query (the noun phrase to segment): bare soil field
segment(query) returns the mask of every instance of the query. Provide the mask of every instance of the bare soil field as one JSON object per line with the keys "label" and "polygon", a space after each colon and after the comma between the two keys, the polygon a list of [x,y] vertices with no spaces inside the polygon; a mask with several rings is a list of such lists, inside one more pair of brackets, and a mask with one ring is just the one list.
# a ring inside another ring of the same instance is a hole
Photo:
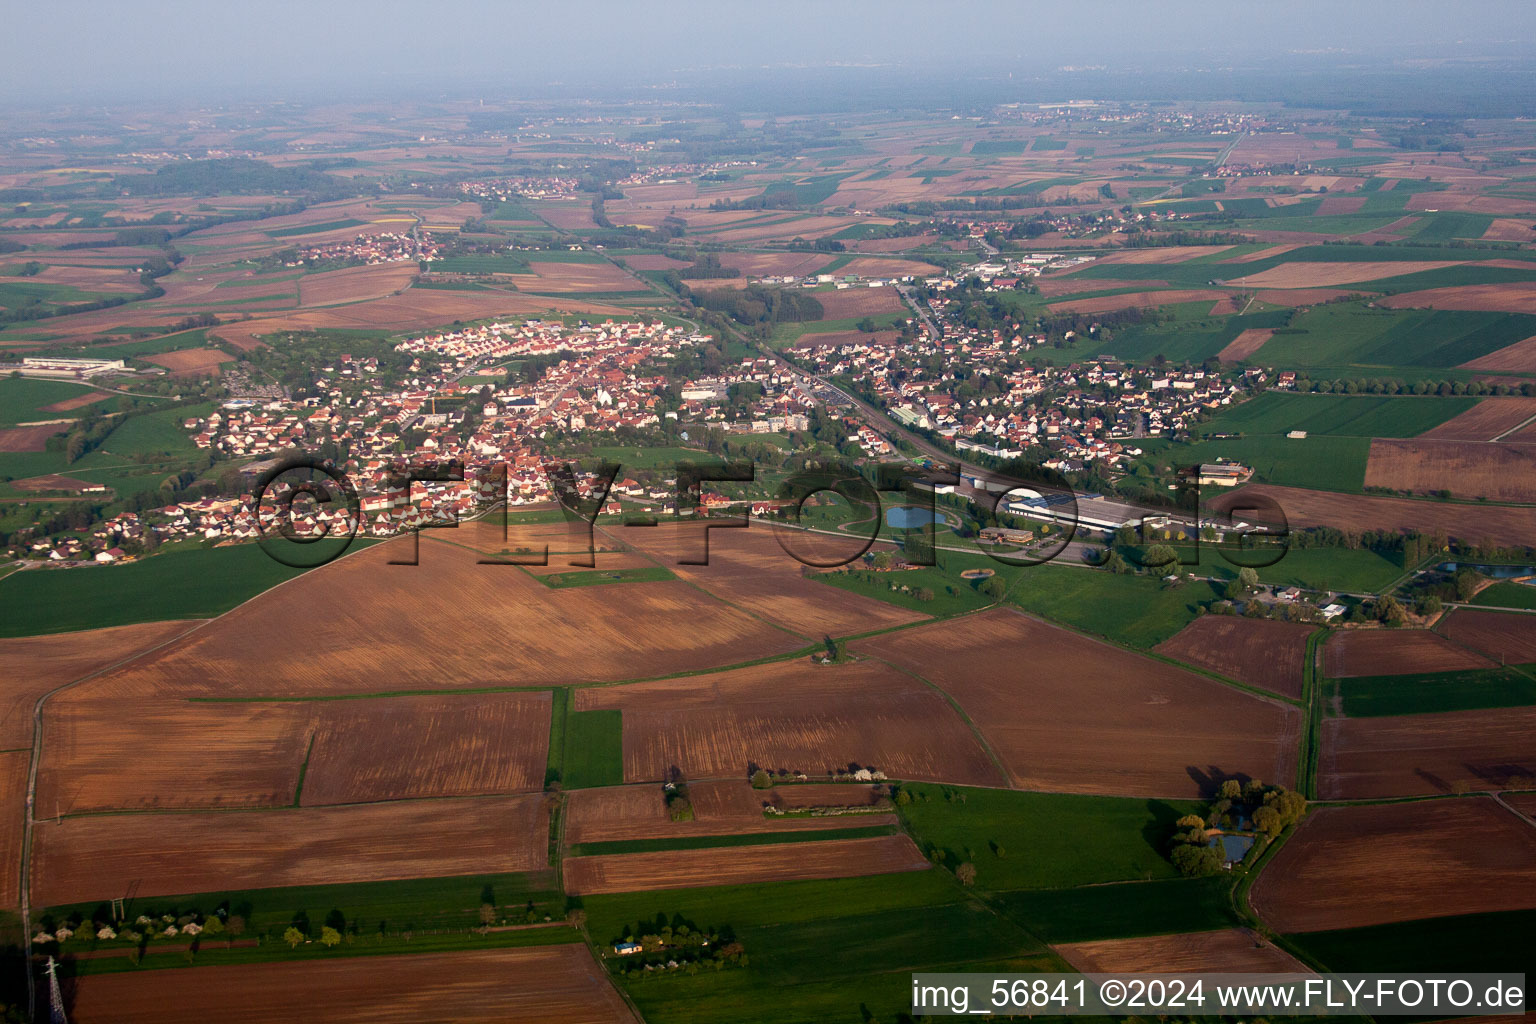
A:
{"label": "bare soil field", "polygon": [[1437,632],[1419,629],[1386,629],[1357,630],[1352,629],[1332,632],[1324,647],[1324,672],[1329,678],[1445,672],[1492,667],[1493,663],[1463,645],[1448,641]]}
{"label": "bare soil field", "polygon": [[1536,502],[1536,445],[1420,439],[1372,439],[1364,485],[1427,494],[1444,489],[1464,498],[1481,498],[1501,502]]}
{"label": "bare soil field", "polygon": [[1271,288],[1297,288],[1330,287],[1369,281],[1458,265],[1451,261],[1384,261],[1380,262],[1299,262],[1287,263],[1256,274],[1242,276],[1235,280],[1248,287]]}
{"label": "bare soil field", "polygon": [[1293,782],[1301,715],[1296,708],[1239,691],[1220,683],[1009,610],[995,610],[854,643],[855,650],[888,659],[932,681],[956,698],[1007,768],[1015,787],[1048,791],[1162,797],[1194,797],[1209,793],[1224,776],[1246,776],[1289,785]]}
{"label": "bare soil field", "polygon": [[40,411],[51,412],[66,412],[113,397],[109,393],[92,391],[42,407]]}
{"label": "bare soil field", "polygon": [[280,1020],[321,1019],[337,1024],[477,1024],[515,1020],[522,1024],[633,1024],[636,1019],[584,945],[575,943],[555,946],[399,956],[209,967],[195,971],[156,971],[88,976],[69,983],[69,1019],[84,1024],[199,1024],[209,1019],[209,1007],[218,1006],[218,1019],[227,1024],[267,1024]]}
{"label": "bare soil field", "polygon": [[1316,214],[1320,216],[1327,216],[1356,213],[1365,202],[1366,197],[1362,195],[1331,195],[1324,198],[1316,210]]}
{"label": "bare soil field", "polygon": [[1536,726],[1536,708],[1505,708],[1414,715],[1324,720],[1319,765],[1319,796],[1324,799],[1371,799],[1536,786],[1536,748],[1530,739]]}
{"label": "bare soil field", "polygon": [[40,476],[11,481],[9,486],[21,491],[33,493],[60,491],[81,493],[88,489],[99,485],[93,482],[58,474],[48,474]]}
{"label": "bare soil field", "polygon": [[1485,231],[1482,237],[1489,240],[1524,242],[1530,242],[1536,239],[1536,235],[1529,221],[1506,218],[1496,218]]}
{"label": "bare soil field", "polygon": [[[792,532],[755,523],[745,529],[710,530],[709,565],[676,565],[677,560],[686,552],[697,558],[703,550],[700,532],[682,527],[633,530],[632,542],[682,578],[696,584],[722,600],[812,640],[880,629],[921,620],[928,616],[800,576],[802,565],[789,551],[806,552],[819,559],[823,548],[840,544],[843,551],[856,550],[860,542]],[[824,547],[807,548],[819,541]]]}
{"label": "bare soil field", "polygon": [[590,205],[586,203],[580,203],[573,205],[557,205],[546,202],[540,202],[531,206],[536,214],[554,227],[566,230],[587,231],[594,230],[598,227],[593,218]]}
{"label": "bare soil field", "polygon": [[146,356],[142,357],[147,361],[167,368],[175,375],[194,375],[219,372],[222,363],[235,362],[235,357],[215,348],[200,348],[198,349],[186,349]]}
{"label": "bare soil field", "polygon": [[919,247],[937,237],[933,235],[912,235],[889,238],[864,240],[845,243],[845,247],[850,251],[864,253],[896,253]]}
{"label": "bare soil field", "polygon": [[440,541],[424,530],[419,565],[390,565],[390,560],[410,560],[412,538],[406,537],[362,549],[252,599],[176,644],[115,673],[123,682],[150,681],[164,692],[214,696],[309,695],[606,681],[705,669],[796,649],[805,641],[716,600],[679,580],[551,589],[513,566],[481,565],[482,554],[466,546],[478,532],[499,548],[501,531],[487,523],[465,524],[453,531],[453,543]]}
{"label": "bare soil field", "polygon": [[1463,364],[1459,368],[1496,372],[1528,373],[1536,371],[1536,337],[1525,339]]}
{"label": "bare soil field", "polygon": [[1382,298],[1379,304],[1391,308],[1423,308],[1500,311],[1526,313],[1536,313],[1536,282],[1511,282],[1509,283],[1455,286],[1400,293]]}
{"label": "bare soil field", "polygon": [[1470,798],[1416,803],[1315,809],[1276,855],[1250,891],[1251,904],[1265,922],[1283,934],[1365,926],[1415,919],[1536,907],[1536,831],[1488,798]]}
{"label": "bare soil field", "polygon": [[610,292],[639,290],[642,286],[622,270],[608,263],[572,263],[531,261],[529,265],[536,275],[536,279],[518,277],[519,287],[527,291],[564,293],[571,292]]}
{"label": "bare soil field", "polygon": [[1227,362],[1237,362],[1248,358],[1258,351],[1274,334],[1273,329],[1250,328],[1243,331],[1218,353],[1218,359]]}
{"label": "bare soil field", "polygon": [[813,273],[831,261],[831,255],[826,253],[720,253],[720,260],[723,265],[741,270],[743,274],[752,277],[792,275],[802,277]]}
{"label": "bare soil field", "polygon": [[22,828],[30,751],[26,750],[0,751],[0,819],[6,823],[4,829],[0,829],[0,909],[10,910],[19,906],[18,890],[23,834]]}
{"label": "bare soil field", "polygon": [[1307,636],[1312,632],[1311,627],[1274,620],[1254,620],[1231,616],[1205,615],[1195,620],[1173,637],[1156,647],[1157,652],[1282,695],[1297,698],[1301,696]]}
{"label": "bare soil field", "polygon": [[[774,240],[788,240],[797,237],[813,238],[835,233],[858,222],[848,217],[818,216],[803,216],[780,222],[765,221],[758,224],[726,229],[709,235],[708,240],[730,243],[747,243]],[[852,274],[858,271],[848,270]]]}
{"label": "bare soil field", "polygon": [[374,700],[334,702],[325,705],[310,753],[301,802],[305,806],[426,797],[472,796],[537,790],[542,786],[547,757],[550,722],[550,698],[547,692],[450,695],[416,695]]}
{"label": "bare soil field", "polygon": [[305,275],[298,283],[300,304],[307,307],[332,305],[380,298],[396,294],[409,286],[418,273],[418,264],[403,261],[356,267]]}
{"label": "bare soil field", "polygon": [[1486,441],[1505,433],[1536,416],[1536,398],[1522,397],[1493,397],[1484,399],[1466,411],[1418,436],[1422,439],[1469,441]]}
{"label": "bare soil field", "polygon": [[1097,313],[1130,308],[1151,307],[1175,303],[1203,301],[1222,301],[1230,299],[1230,293],[1211,289],[1172,289],[1164,291],[1147,291],[1098,296],[1050,303],[1047,308],[1053,312]]}
{"label": "bare soil field", "polygon": [[[1409,499],[1344,494],[1264,484],[1251,484],[1212,499],[1211,506],[1218,514],[1234,507],[1243,508],[1265,496],[1277,503],[1291,527],[1330,526],[1349,530],[1412,529],[1431,534],[1441,529],[1449,536],[1481,545],[1498,546],[1523,546],[1536,536],[1536,509],[1501,506],[1476,506]],[[1263,518],[1259,512],[1249,512],[1250,520]]]}
{"label": "bare soil field", "polygon": [[1176,264],[1200,257],[1216,255],[1233,247],[1228,245],[1198,245],[1177,247],[1173,246],[1130,249],[1109,254],[1101,258],[1100,262],[1115,264]]}
{"label": "bare soil field", "polygon": [[575,694],[577,709],[617,708],[623,711],[623,752],[625,781],[661,781],[673,765],[690,778],[747,779],[751,765],[802,772],[818,778],[852,763],[883,771],[892,778],[990,785],[1002,783],[1001,775],[961,719],[933,689],[877,661],[823,667],[800,659],[723,672],[614,687],[580,689]]}
{"label": "bare soil field", "polygon": [[1536,616],[1465,609],[1456,609],[1437,623],[1436,630],[1454,642],[1482,653],[1491,659],[1508,664],[1527,664],[1536,662]]}
{"label": "bare soil field", "polygon": [[0,639],[0,662],[7,670],[0,684],[0,750],[31,746],[33,722],[32,709],[37,696],[176,637],[199,624],[195,621],[177,620],[44,636]]}
{"label": "bare soil field", "polygon": [[[571,844],[616,840],[682,836],[779,832],[896,824],[895,815],[875,813],[816,817],[766,817],[763,809],[766,801],[787,807],[837,805],[842,801],[869,800],[869,787],[826,785],[787,786],[767,791],[754,790],[745,778],[694,781],[688,786],[695,817],[692,821],[673,822],[667,812],[662,787],[657,783],[579,790],[568,793],[564,823],[565,841]],[[846,789],[860,789],[862,794],[834,792]],[[795,803],[795,798],[812,802]]]}
{"label": "bare soil field", "polygon": [[856,877],[926,870],[931,867],[908,836],[903,834],[863,839],[848,839],[823,842],[665,851],[652,853],[567,858],[562,868],[566,892],[585,895],[639,891],[662,888],[760,884],[773,881]]}
{"label": "bare soil field", "polygon": [[1311,973],[1292,957],[1247,929],[1233,928],[1215,931],[1062,944],[1054,948],[1077,970],[1084,973],[1167,973],[1190,972],[1275,973]]}
{"label": "bare soil field", "polygon": [[34,834],[32,896],[39,905],[120,897],[137,881],[139,897],[258,888],[538,870],[546,866],[548,850],[548,809],[543,794],[463,800],[405,801],[336,807],[209,813],[127,814],[83,817],[39,825]]}
{"label": "bare soil field", "polygon": [[68,429],[68,424],[41,424],[32,426],[20,427],[0,428],[0,452],[40,452],[46,450],[46,440],[55,434],[61,433]]}
{"label": "bare soil field", "polygon": [[899,311],[905,307],[895,288],[887,286],[876,288],[854,286],[842,290],[818,291],[812,295],[823,307],[823,319],[834,320]]}
{"label": "bare soil field", "polygon": [[1501,798],[1518,812],[1536,820],[1536,791],[1526,791],[1522,792],[1501,794]]}
{"label": "bare soil field", "polygon": [[[38,782],[37,805],[39,815],[76,814],[96,811],[177,808],[277,807],[293,803],[313,725],[313,706],[288,704],[203,704],[149,694],[144,687],[132,692],[104,683],[102,677],[51,698],[43,715],[43,753]],[[153,749],[153,756],[129,756],[125,751]]]}

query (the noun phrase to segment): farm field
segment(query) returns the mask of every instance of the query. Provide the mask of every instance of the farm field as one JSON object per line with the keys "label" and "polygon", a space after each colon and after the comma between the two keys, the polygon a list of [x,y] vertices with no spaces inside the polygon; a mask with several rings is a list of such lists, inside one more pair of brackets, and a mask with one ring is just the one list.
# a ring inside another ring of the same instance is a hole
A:
{"label": "farm field", "polygon": [[1450,537],[1488,546],[1524,546],[1536,533],[1536,508],[1463,504],[1448,502],[1340,494],[1298,487],[1251,484],[1214,498],[1209,505],[1213,512],[1222,513],[1235,506],[1249,508],[1262,495],[1279,505],[1290,527],[1328,526],[1350,530],[1416,530],[1430,535],[1440,530]]}
{"label": "farm field", "polygon": [[1490,441],[1518,427],[1536,415],[1536,398],[1515,397],[1484,398],[1471,408],[1443,422],[1420,436],[1425,439],[1471,441]]}
{"label": "farm field", "polygon": [[1536,783],[1536,753],[1530,742],[1530,731],[1536,724],[1536,709],[1521,707],[1363,718],[1329,719],[1322,722],[1318,796],[1323,799],[1373,799],[1525,787]]}
{"label": "farm field", "polygon": [[821,777],[854,764],[884,771],[891,778],[999,785],[1003,778],[965,724],[940,695],[904,673],[874,661],[824,667],[802,660],[616,687],[582,688],[574,696],[577,710],[612,708],[622,711],[624,781],[661,781],[673,765],[691,779],[747,779],[752,765]]}
{"label": "farm field", "polygon": [[1173,973],[1177,972],[1302,973],[1307,969],[1288,954],[1246,929],[1225,929],[1205,932],[1060,944],[1055,948],[1074,968],[1085,973]]}
{"label": "farm field", "polygon": [[[745,779],[700,780],[688,784],[693,820],[673,821],[667,811],[661,786],[653,783],[577,790],[568,795],[564,823],[564,839],[573,846],[591,843],[693,836],[731,836],[745,834],[892,825],[896,820],[892,813],[870,813],[819,817],[765,816],[764,802],[792,808],[796,799],[834,802],[851,798],[838,792],[852,787],[833,785],[785,786],[770,790],[753,790]],[[867,804],[868,788],[863,788],[862,798]]]}
{"label": "farm field", "polygon": [[663,851],[655,853],[609,854],[568,858],[562,868],[567,892],[581,895],[643,891],[685,879],[693,885],[737,885],[790,880],[837,878],[922,871],[932,868],[907,836],[898,835],[864,839],[837,839],[819,842]]}
{"label": "farm field", "polygon": [[857,543],[792,532],[755,523],[743,530],[713,530],[709,538],[709,565],[675,565],[684,554],[697,558],[704,540],[686,528],[628,531],[639,535],[631,541],[675,573],[726,602],[812,640],[886,628],[919,620],[927,616],[882,602],[833,590],[801,575],[802,564],[784,546],[801,551],[821,545],[842,549],[857,547]]}
{"label": "farm field", "polygon": [[520,948],[386,957],[352,957],[317,963],[278,963],[207,967],[195,972],[163,971],[95,976],[78,980],[71,989],[70,1017],[83,1023],[194,1022],[206,1020],[209,1004],[219,1005],[220,1019],[235,1024],[256,1024],[317,1014],[337,1023],[412,1024],[428,1019],[459,1022],[506,1021],[510,1012],[529,1024],[611,1024],[636,1020],[584,945],[568,944],[545,948]]}
{"label": "farm field", "polygon": [[1197,619],[1173,637],[1154,648],[1156,652],[1287,697],[1300,698],[1308,637],[1312,631],[1310,627],[1273,620],[1255,620],[1236,617],[1207,615]]}
{"label": "farm field", "polygon": [[993,901],[1001,913],[1053,944],[1228,929],[1241,924],[1232,910],[1229,878],[1219,877],[1141,881],[1060,889],[1022,890],[996,894]]}
{"label": "farm field", "polygon": [[1218,414],[1199,428],[1205,436],[1228,433],[1257,434],[1283,434],[1300,428],[1309,434],[1404,438],[1418,436],[1460,416],[1469,415],[1476,406],[1476,399],[1460,397],[1405,397],[1328,395],[1275,391],[1268,391]]}
{"label": "farm field", "polygon": [[1490,799],[1469,798],[1355,807],[1327,807],[1314,810],[1274,857],[1250,890],[1250,901],[1262,920],[1283,933],[1370,926],[1419,918],[1536,908],[1536,831]]}
{"label": "farm field", "polygon": [[1517,614],[1459,608],[1436,623],[1436,630],[1449,640],[1505,664],[1527,664],[1536,661],[1536,618]]}
{"label": "farm field", "polygon": [[930,870],[901,875],[681,889],[584,897],[590,933],[600,943],[646,932],[658,913],[701,927],[729,927],[752,957],[750,970],[641,979],[625,984],[647,1019],[694,1023],[763,1021],[763,1007],[771,1002],[774,1020],[804,1022],[857,1018],[860,1006],[891,1019],[909,1005],[911,970],[966,970],[1008,964],[1023,970],[1060,968],[1038,941],[967,895],[948,873]]}
{"label": "farm field", "polygon": [[121,896],[136,884],[139,897],[268,887],[334,884],[455,875],[492,874],[537,870],[545,867],[548,847],[548,810],[542,794],[465,800],[402,801],[338,807],[233,812],[107,815],[72,818],[37,828],[32,873],[33,900],[44,905],[105,900]]}
{"label": "farm field", "polygon": [[52,689],[108,667],[139,652],[170,640],[195,626],[196,621],[174,621],[109,628],[41,637],[0,639],[0,660],[7,668],[10,678],[0,693],[0,750],[21,748],[30,745],[33,725],[32,707],[36,698]]}
{"label": "farm field", "polygon": [[406,696],[375,700],[326,703],[309,752],[301,802],[305,806],[430,797],[460,797],[536,790],[542,785],[549,737],[550,695],[546,693]]}
{"label": "farm field", "polygon": [[1536,704],[1536,679],[1525,669],[1510,666],[1460,671],[1378,676],[1358,676],[1341,681],[1338,687],[1343,714],[1353,717],[1424,713],[1500,707],[1514,707]]}
{"label": "farm field", "polygon": [[906,784],[901,788],[911,801],[899,805],[900,817],[925,853],[952,867],[966,861],[976,865],[976,885],[991,890],[1052,888],[1177,877],[1158,840],[1174,831],[1174,822],[1184,814],[1201,812],[1201,805],[1192,801],[1170,801]]}
{"label": "farm field", "polygon": [[[1536,923],[1536,912],[1525,910],[1437,917],[1372,926],[1288,935],[1289,941],[1332,970],[1364,972],[1411,971],[1415,972],[1496,970],[1520,972],[1528,970],[1532,953],[1531,930]],[[1525,1018],[1483,1017],[1483,1021],[1512,1024]]]}
{"label": "farm field", "polygon": [[[607,587],[548,588],[515,568],[477,564],[482,555],[468,546],[479,533],[499,545],[500,531],[482,523],[461,525],[450,544],[425,534],[417,566],[388,563],[411,558],[411,537],[367,547],[247,603],[187,639],[115,674],[126,682],[151,679],[180,693],[225,697],[369,693],[615,680],[691,670],[795,650],[804,640],[752,618],[676,580]],[[333,642],[337,636],[370,636],[367,648]],[[393,593],[391,601],[357,601],[357,594]],[[274,652],[266,637],[285,636],[284,647]],[[291,681],[299,664],[304,665],[304,683]],[[480,609],[475,617],[459,614],[461,606]],[[251,663],[263,664],[265,672],[249,672]]]}
{"label": "farm field", "polygon": [[1437,632],[1426,630],[1344,630],[1330,634],[1324,646],[1324,669],[1328,677],[1376,676],[1486,669],[1494,666],[1492,662],[1464,645],[1451,642]]}
{"label": "farm field", "polygon": [[[959,703],[1008,771],[1011,783],[1021,788],[1085,794],[1193,798],[1209,793],[1224,776],[1245,775],[1288,785],[1293,781],[1300,713],[1293,707],[1244,693],[1207,678],[1065,630],[1010,610],[996,610],[854,643],[854,649],[897,663],[933,682]],[[1030,666],[1021,679],[997,670],[1008,663]]]}
{"label": "farm field", "polygon": [[1531,483],[1536,465],[1536,446],[1520,444],[1426,440],[1372,440],[1365,478],[1365,486],[1424,494],[1445,490],[1460,497],[1501,502],[1528,503],[1536,500],[1536,484]]}
{"label": "farm field", "polygon": [[[26,785],[30,752],[26,750],[0,751],[0,811],[6,822],[17,822],[24,812]],[[19,905],[18,887],[21,867],[23,836],[21,828],[9,827],[0,836],[0,896],[0,909],[11,910]]]}

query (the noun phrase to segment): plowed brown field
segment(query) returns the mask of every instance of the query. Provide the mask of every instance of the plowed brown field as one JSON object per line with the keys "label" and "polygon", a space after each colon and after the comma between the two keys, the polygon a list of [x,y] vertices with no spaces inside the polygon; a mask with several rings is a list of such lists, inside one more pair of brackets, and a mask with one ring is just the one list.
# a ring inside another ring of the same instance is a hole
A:
{"label": "plowed brown field", "polygon": [[163,691],[212,696],[366,693],[614,680],[706,668],[795,649],[805,642],[716,600],[678,580],[552,589],[514,567],[476,564],[484,555],[463,545],[501,545],[500,531],[488,524],[465,524],[441,542],[424,530],[418,566],[387,563],[412,557],[409,537],[362,549],[249,601],[176,644],[119,671],[113,678],[152,682]]}
{"label": "plowed brown field", "polygon": [[1054,947],[1072,966],[1085,973],[1166,973],[1189,972],[1278,973],[1307,973],[1307,969],[1288,954],[1246,929],[1235,928],[1216,931],[1061,944]]}
{"label": "plowed brown field", "polygon": [[321,712],[305,776],[301,803],[306,806],[424,797],[473,796],[540,789],[546,767],[550,720],[549,693],[496,694],[418,695],[373,700],[332,702]]}
{"label": "plowed brown field", "polygon": [[1022,788],[1077,793],[1191,798],[1209,792],[1223,776],[1242,775],[1285,784],[1293,782],[1300,715],[1297,708],[1239,691],[1215,681],[1008,610],[995,610],[857,642],[853,648],[890,660],[929,679],[957,699],[1010,772],[1012,784]]}
{"label": "plowed brown field", "polygon": [[1329,678],[1445,672],[1492,667],[1493,662],[1459,644],[1453,643],[1432,630],[1344,630],[1333,633],[1325,644],[1325,673]]}
{"label": "plowed brown field", "polygon": [[[573,791],[568,795],[564,821],[565,839],[571,844],[616,840],[696,835],[716,835],[808,830],[896,824],[894,815],[872,813],[849,816],[795,817],[767,817],[762,809],[766,800],[785,806],[833,806],[842,802],[869,803],[869,787],[826,785],[796,785],[767,791],[753,790],[745,779],[699,780],[688,785],[695,816],[691,821],[673,822],[667,812],[661,787],[654,783]],[[859,795],[834,791],[860,789]],[[794,799],[779,795],[793,793]]]}
{"label": "plowed brown field", "polygon": [[1460,497],[1486,499],[1490,501],[1528,503],[1536,499],[1536,445],[1492,442],[1378,438],[1372,440],[1365,478],[1365,486],[1425,494],[1445,489]]}
{"label": "plowed brown field", "polygon": [[1366,718],[1327,719],[1323,723],[1319,764],[1319,796],[1324,799],[1371,799],[1536,786],[1536,747],[1531,738],[1536,727],[1536,709],[1524,707]]}
{"label": "plowed brown field", "polygon": [[691,778],[747,778],[749,764],[806,773],[815,778],[852,763],[885,771],[891,778],[997,785],[1003,780],[964,722],[933,689],[888,666],[872,661],[824,667],[799,659],[719,673],[576,691],[576,709],[618,708],[623,711],[624,778],[628,781],[660,781],[674,764]]}
{"label": "plowed brown field", "polygon": [[1468,441],[1488,441],[1513,429],[1536,415],[1536,398],[1522,397],[1494,397],[1483,399],[1471,408],[1420,435],[1421,439]]}
{"label": "plowed brown field", "polygon": [[1275,620],[1259,620],[1228,616],[1205,615],[1156,648],[1157,652],[1282,695],[1299,698],[1301,694],[1307,638],[1312,628]]}
{"label": "plowed brown field", "polygon": [[1211,507],[1214,512],[1247,505],[1263,494],[1278,503],[1291,527],[1329,526],[1359,532],[1367,530],[1416,530],[1429,535],[1441,530],[1451,537],[1487,546],[1525,546],[1536,536],[1536,509],[1502,506],[1475,506],[1401,498],[1353,495],[1263,484],[1251,484],[1212,499]]}
{"label": "plowed brown field", "polygon": [[742,847],[729,847],[570,858],[563,863],[563,874],[566,892],[584,895],[720,885],[746,885],[785,880],[842,878],[925,870],[931,867],[909,837],[904,834],[864,839],[851,839]]}
{"label": "plowed brown field", "polygon": [[1536,661],[1536,616],[1508,613],[1488,612],[1469,609],[1457,609],[1437,623],[1437,631],[1456,643],[1466,646],[1504,664],[1529,664]]}
{"label": "plowed brown field", "polygon": [[1412,919],[1531,908],[1536,907],[1536,831],[1490,799],[1466,799],[1354,807],[1315,808],[1260,876],[1249,894],[1254,909],[1267,924],[1284,933],[1359,927]]}
{"label": "plowed brown field", "polygon": [[87,976],[71,983],[70,1019],[85,1024],[203,1024],[214,1005],[223,1024],[267,1024],[281,1020],[320,1019],[336,1024],[485,1024],[515,1020],[522,1024],[634,1024],[636,1018],[583,944],[574,943],[550,947],[503,949],[390,957],[356,957],[338,960],[205,967],[194,972],[168,971]]}
{"label": "plowed brown field", "polygon": [[32,898],[40,905],[121,897],[136,882],[141,897],[273,887],[538,870],[547,865],[548,811],[544,795],[528,795],[467,800],[407,801],[336,807],[214,813],[207,812],[90,816],[40,824],[34,832]]}

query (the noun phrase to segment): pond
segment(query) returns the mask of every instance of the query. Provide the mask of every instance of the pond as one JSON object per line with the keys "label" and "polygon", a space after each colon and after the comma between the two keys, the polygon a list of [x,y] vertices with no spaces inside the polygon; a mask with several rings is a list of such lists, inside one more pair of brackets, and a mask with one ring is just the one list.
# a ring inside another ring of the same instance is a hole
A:
{"label": "pond", "polygon": [[1435,566],[1439,571],[1452,573],[1462,569],[1470,569],[1490,578],[1503,579],[1536,575],[1536,566],[1524,565],[1502,565],[1471,563],[1449,561]]}
{"label": "pond", "polygon": [[887,509],[885,515],[886,524],[897,529],[916,529],[931,523],[943,523],[944,519],[943,515],[916,506],[900,505]]}

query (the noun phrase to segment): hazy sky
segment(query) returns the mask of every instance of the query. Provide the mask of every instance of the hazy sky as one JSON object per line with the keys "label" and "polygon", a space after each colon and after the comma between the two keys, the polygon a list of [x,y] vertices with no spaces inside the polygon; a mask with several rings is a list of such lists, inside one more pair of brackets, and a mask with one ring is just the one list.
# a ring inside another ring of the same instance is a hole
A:
{"label": "hazy sky", "polygon": [[261,99],[336,91],[350,96],[432,94],[559,83],[595,91],[645,84],[706,67],[879,62],[917,68],[1018,69],[1028,75],[1064,65],[1146,66],[1274,59],[1294,51],[1340,50],[1353,53],[1473,56],[1492,51],[1536,56],[1536,4],[1527,0],[1287,0],[1281,4],[1247,0],[1054,0],[1050,2],[985,3],[960,0],[820,2],[574,2],[338,0],[95,0],[11,0],[0,33],[0,94],[14,102],[198,98]]}

